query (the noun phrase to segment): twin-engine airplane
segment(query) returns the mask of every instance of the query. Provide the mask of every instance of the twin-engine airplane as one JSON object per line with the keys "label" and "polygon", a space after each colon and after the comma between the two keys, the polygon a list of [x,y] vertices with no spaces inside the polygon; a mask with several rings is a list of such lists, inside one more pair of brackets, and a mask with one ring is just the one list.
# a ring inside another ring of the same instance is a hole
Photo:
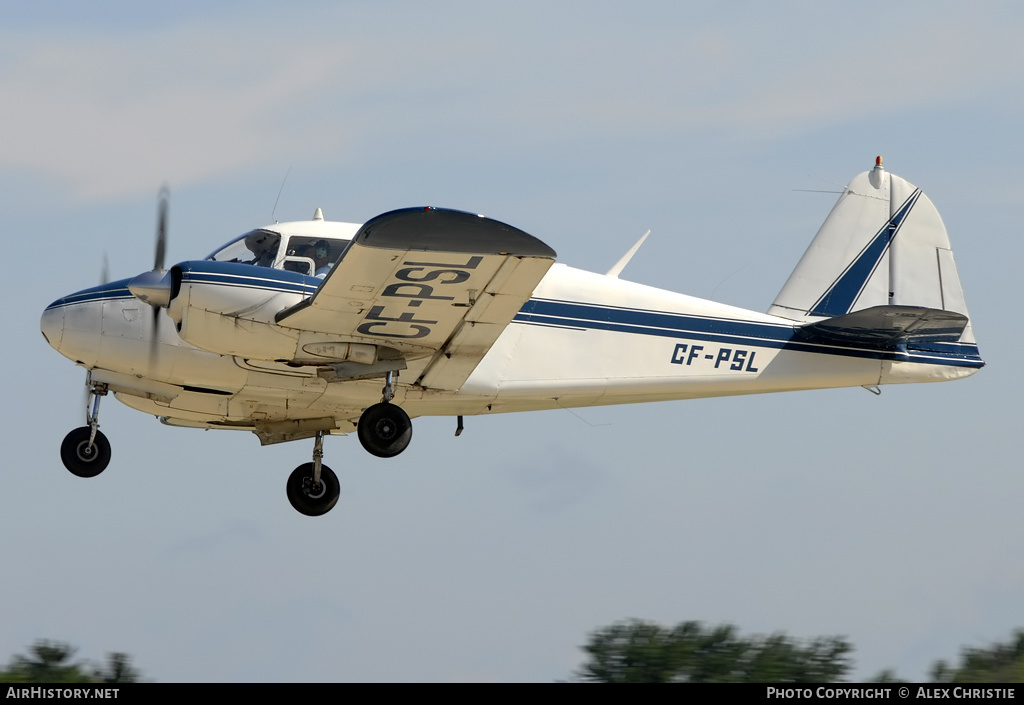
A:
{"label": "twin-engine airplane", "polygon": [[950,380],[968,376],[982,367],[946,230],[932,202],[912,184],[885,171],[879,158],[874,169],[852,179],[767,313],[762,314],[618,279],[635,246],[608,274],[594,274],[555,263],[555,252],[540,240],[506,224],[477,215],[438,208],[414,208],[387,212],[362,225],[324,221],[319,208],[311,221],[274,224],[239,236],[203,260],[184,261],[163,272],[167,199],[161,200],[155,270],[65,296],[45,309],[40,326],[49,344],[87,370],[86,425],[69,433],[61,446],[62,461],[75,476],[92,477],[104,470],[111,457],[110,443],[98,429],[99,399],[111,391],[122,402],[174,426],[252,430],[264,444],[315,438],[312,460],[293,470],[286,485],[293,508],[309,516],[327,513],[341,493],[337,477],[322,461],[323,435],[356,432],[364,449],[379,457],[395,457],[410,444],[412,416],[457,415],[459,433],[464,415],[839,387]]}

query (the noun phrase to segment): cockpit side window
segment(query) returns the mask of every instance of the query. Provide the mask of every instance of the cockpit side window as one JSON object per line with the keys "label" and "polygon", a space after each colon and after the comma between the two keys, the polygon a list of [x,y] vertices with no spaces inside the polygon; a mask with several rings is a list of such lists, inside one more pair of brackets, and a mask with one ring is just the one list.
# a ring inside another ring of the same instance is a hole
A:
{"label": "cockpit side window", "polygon": [[289,241],[288,252],[283,265],[287,269],[307,273],[306,268],[299,270],[301,262],[309,262],[309,274],[322,278],[331,270],[341,256],[348,242],[332,238],[324,238],[297,236],[292,236]]}

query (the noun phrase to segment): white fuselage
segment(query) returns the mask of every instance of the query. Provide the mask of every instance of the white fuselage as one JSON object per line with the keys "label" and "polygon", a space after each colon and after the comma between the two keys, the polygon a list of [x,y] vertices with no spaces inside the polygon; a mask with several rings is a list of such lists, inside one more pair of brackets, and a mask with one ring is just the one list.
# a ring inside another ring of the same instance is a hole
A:
{"label": "white fuselage", "polygon": [[[556,264],[458,391],[431,389],[411,384],[428,358],[409,360],[408,370],[401,372],[393,400],[411,415],[462,415],[812,389],[954,379],[972,374],[981,366],[975,350],[952,356],[920,351],[886,353],[795,341],[795,322]],[[184,342],[166,311],[157,311],[157,345],[151,344],[154,310],[128,293],[125,280],[64,297],[43,312],[42,329],[52,347],[89,370],[93,382],[108,385],[124,403],[174,424],[251,429],[255,423],[334,416],[338,433],[350,432],[361,410],[381,399],[381,379],[329,382],[317,375],[318,367],[209,351]],[[309,293],[276,290],[256,283],[249,285],[210,281],[205,292],[193,285],[192,297],[231,298],[230,325],[221,336],[281,336],[272,314],[301,302]]]}

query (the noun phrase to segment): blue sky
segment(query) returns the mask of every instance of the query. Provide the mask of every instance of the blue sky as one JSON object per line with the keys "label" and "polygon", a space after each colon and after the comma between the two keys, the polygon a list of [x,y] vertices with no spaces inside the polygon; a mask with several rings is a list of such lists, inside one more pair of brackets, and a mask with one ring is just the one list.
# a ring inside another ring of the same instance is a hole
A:
{"label": "blue sky", "polygon": [[[11,265],[0,286],[9,314],[2,375],[8,401],[2,437],[11,453],[0,481],[4,578],[0,659],[43,637],[68,640],[86,657],[127,650],[149,677],[162,681],[451,680],[547,681],[571,677],[589,631],[621,619],[730,621],[747,633],[841,634],[855,644],[858,678],[887,667],[919,679],[933,660],[1002,638],[1024,623],[1024,551],[1019,542],[1020,454],[1020,316],[1012,294],[1022,253],[1022,11],[1013,3],[861,3],[857,5],[656,3],[396,3],[182,4],[156,11],[126,4],[7,3],[0,12],[0,196]],[[110,469],[90,482],[73,477],[59,464],[59,440],[81,422],[84,374],[46,345],[37,322],[46,303],[97,282],[105,256],[115,278],[151,267],[157,190],[171,184],[169,262],[201,257],[238,233],[274,220],[308,219],[317,206],[331,219],[359,222],[392,208],[428,204],[486,213],[542,238],[570,265],[603,272],[648,228],[653,232],[622,277],[765,311],[831,207],[835,196],[796,189],[838,189],[877,156],[932,197],[950,233],[986,369],[964,382],[885,388],[880,398],[856,389],[473,418],[457,440],[454,419],[419,419],[411,449],[395,460],[372,459],[353,438],[330,438],[324,449],[343,486],[339,505],[319,521],[300,517],[284,498],[284,479],[312,450],[307,441],[262,448],[252,434],[172,430],[107,398],[100,419],[114,449]]]}

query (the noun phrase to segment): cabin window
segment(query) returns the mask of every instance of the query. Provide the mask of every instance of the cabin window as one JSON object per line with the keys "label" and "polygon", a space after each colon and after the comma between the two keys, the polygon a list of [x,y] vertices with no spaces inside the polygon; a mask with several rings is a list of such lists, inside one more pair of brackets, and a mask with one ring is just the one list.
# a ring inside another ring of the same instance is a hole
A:
{"label": "cabin window", "polygon": [[305,262],[309,263],[308,274],[323,278],[337,262],[349,241],[330,238],[299,236],[294,236],[289,239],[287,254],[283,262],[283,267],[291,271],[300,271],[305,274],[307,269],[293,269]]}

